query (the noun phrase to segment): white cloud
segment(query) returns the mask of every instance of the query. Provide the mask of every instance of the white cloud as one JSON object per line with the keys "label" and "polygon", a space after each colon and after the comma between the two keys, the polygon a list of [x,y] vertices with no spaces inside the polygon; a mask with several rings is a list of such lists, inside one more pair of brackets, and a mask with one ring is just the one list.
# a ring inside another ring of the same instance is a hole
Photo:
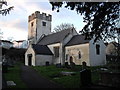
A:
{"label": "white cloud", "polygon": [[18,29],[16,30],[26,31],[27,28],[27,24],[26,23],[28,22],[22,21],[19,19],[15,19],[17,20],[10,21],[0,22],[0,26],[1,28],[5,28],[8,29],[9,32],[9,29]]}

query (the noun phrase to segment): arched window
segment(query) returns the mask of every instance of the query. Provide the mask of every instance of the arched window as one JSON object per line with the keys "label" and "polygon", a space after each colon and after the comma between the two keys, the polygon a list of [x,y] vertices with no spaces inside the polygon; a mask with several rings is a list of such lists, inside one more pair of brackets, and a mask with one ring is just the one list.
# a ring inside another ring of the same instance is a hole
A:
{"label": "arched window", "polygon": [[34,26],[34,22],[32,22],[31,25],[32,28]]}
{"label": "arched window", "polygon": [[100,55],[100,45],[96,44],[96,54],[99,55]]}
{"label": "arched window", "polygon": [[78,58],[81,59],[81,52],[79,50],[78,54]]}
{"label": "arched window", "polygon": [[46,26],[46,22],[43,21],[42,24],[42,26]]}

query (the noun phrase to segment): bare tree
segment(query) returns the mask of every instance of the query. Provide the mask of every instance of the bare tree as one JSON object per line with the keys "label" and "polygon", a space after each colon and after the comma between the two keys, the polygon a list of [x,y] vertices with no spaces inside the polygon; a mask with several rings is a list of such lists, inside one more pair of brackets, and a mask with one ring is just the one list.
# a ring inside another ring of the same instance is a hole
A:
{"label": "bare tree", "polygon": [[56,33],[57,32],[68,29],[75,28],[73,24],[67,23],[63,23],[57,26],[53,29]]}

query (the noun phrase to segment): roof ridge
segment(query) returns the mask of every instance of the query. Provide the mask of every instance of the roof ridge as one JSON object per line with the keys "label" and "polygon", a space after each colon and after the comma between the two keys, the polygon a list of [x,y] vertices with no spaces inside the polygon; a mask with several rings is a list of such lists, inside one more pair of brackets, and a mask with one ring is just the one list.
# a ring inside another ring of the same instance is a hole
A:
{"label": "roof ridge", "polygon": [[53,33],[52,33],[44,36],[47,36],[55,34],[60,33],[67,30],[73,30],[71,29],[66,29]]}

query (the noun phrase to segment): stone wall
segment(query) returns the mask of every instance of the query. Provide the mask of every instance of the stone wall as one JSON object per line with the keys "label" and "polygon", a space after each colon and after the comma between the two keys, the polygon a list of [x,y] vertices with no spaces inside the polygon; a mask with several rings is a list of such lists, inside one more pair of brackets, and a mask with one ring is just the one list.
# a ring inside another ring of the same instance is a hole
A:
{"label": "stone wall", "polygon": [[47,63],[48,61],[50,66],[52,64],[52,60],[53,56],[51,55],[36,55],[36,59],[35,66],[42,66],[46,65],[46,61]]}
{"label": "stone wall", "polygon": [[[73,59],[73,62],[77,65],[82,65],[82,62],[86,62],[88,66],[90,65],[89,60],[89,44],[87,43],[85,44],[75,45],[71,46],[67,46],[66,49],[66,53],[68,56],[68,60],[65,61],[68,62],[70,65],[70,60],[69,62],[71,55]],[[81,58],[79,58],[79,51],[81,54]]]}

